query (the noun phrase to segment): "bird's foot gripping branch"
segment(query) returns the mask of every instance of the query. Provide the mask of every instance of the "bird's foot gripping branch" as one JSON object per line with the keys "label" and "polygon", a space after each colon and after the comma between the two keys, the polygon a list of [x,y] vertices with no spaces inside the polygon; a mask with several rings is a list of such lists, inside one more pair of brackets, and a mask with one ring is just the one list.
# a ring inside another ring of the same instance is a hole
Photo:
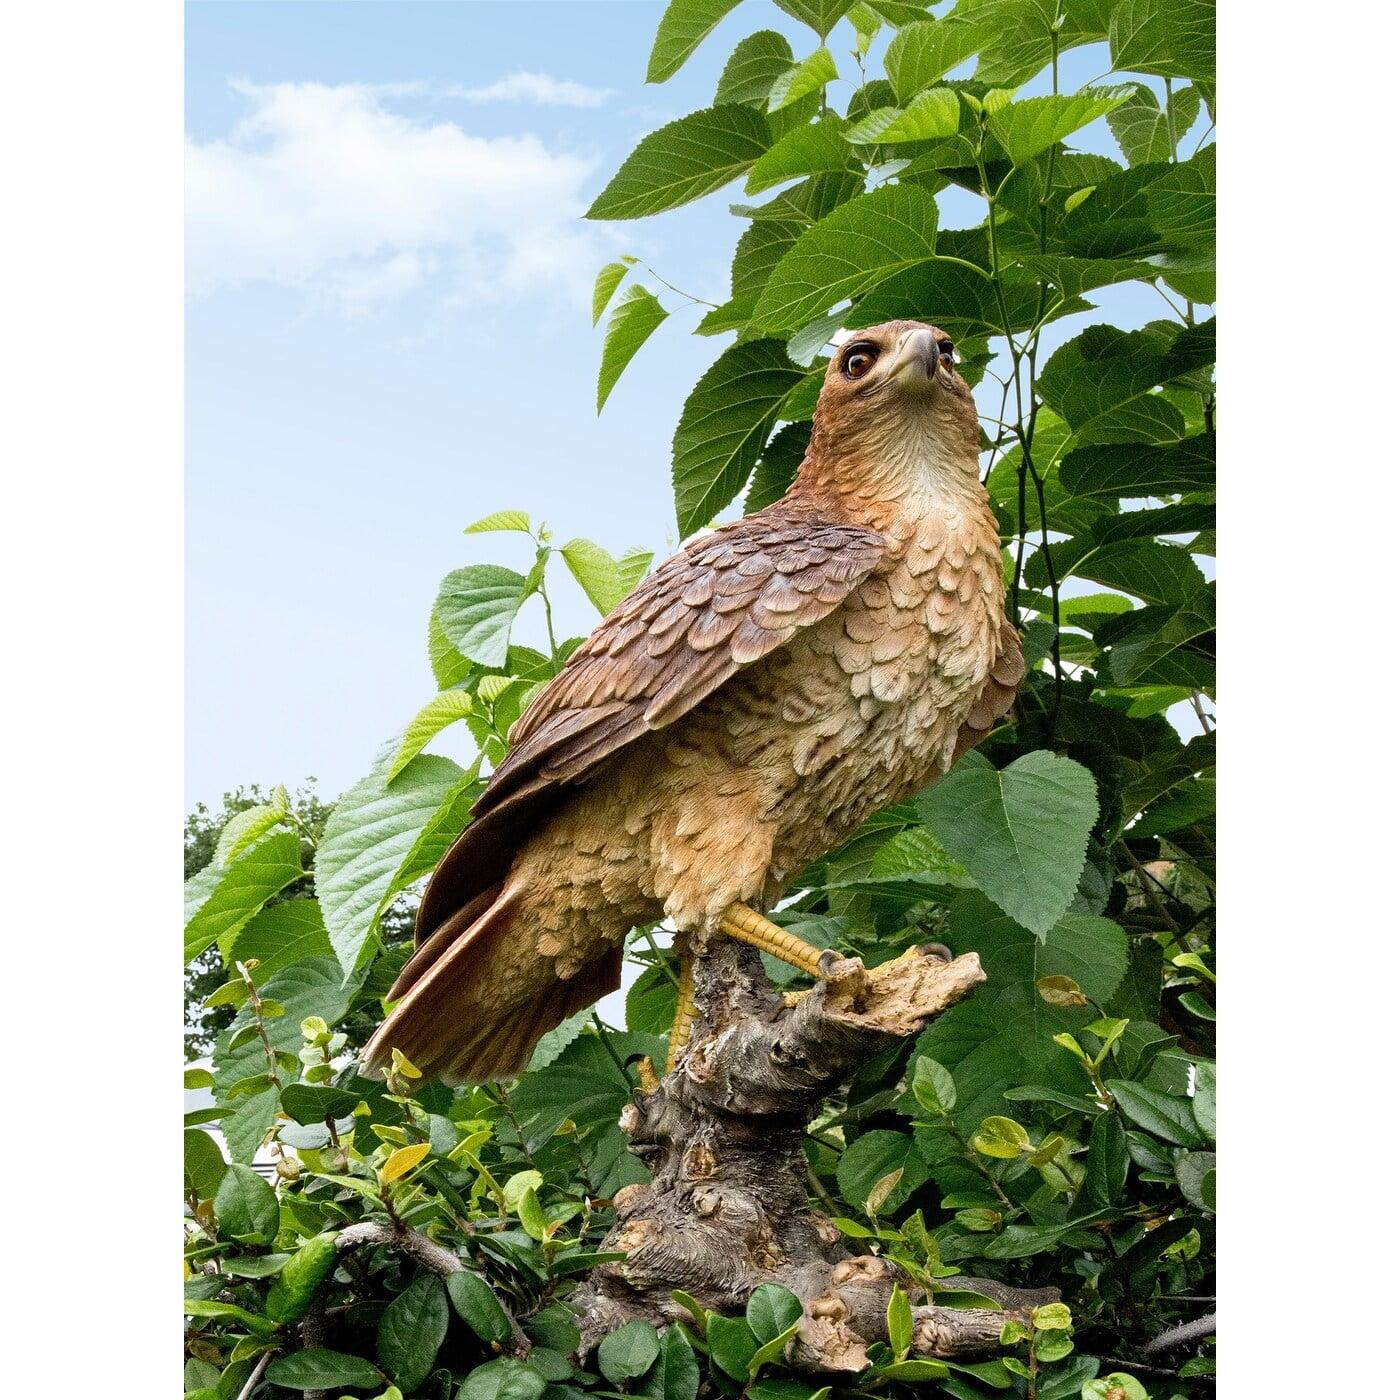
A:
{"label": "bird's foot gripping branch", "polygon": [[[601,1248],[626,1256],[599,1267],[575,1301],[582,1306],[582,1351],[629,1322],[705,1324],[706,1314],[739,1314],[764,1284],[776,1284],[796,1298],[801,1314],[776,1322],[767,1341],[791,1366],[814,1373],[863,1370],[873,1343],[891,1343],[899,1366],[918,1358],[974,1357],[998,1350],[1006,1322],[1026,1320],[1030,1309],[1056,1300],[1054,1290],[1019,1291],[988,1281],[952,1277],[939,1282],[962,1307],[945,1306],[886,1257],[852,1253],[839,1228],[809,1208],[803,1138],[823,1099],[841,1087],[865,1060],[919,1029],[986,979],[975,953],[948,961],[940,951],[917,951],[856,976],[833,976],[790,1007],[771,990],[756,951],[724,938],[694,961],[696,1025],[679,1063],[651,1092],[639,1091],[623,1113],[622,1126],[634,1153],[652,1169],[652,1182],[618,1192],[616,1223]],[[909,1297],[908,1337],[891,1337],[891,1299],[897,1286]],[[968,1291],[981,1295],[981,1307],[966,1307]],[[739,1345],[735,1365],[751,1363]]]}

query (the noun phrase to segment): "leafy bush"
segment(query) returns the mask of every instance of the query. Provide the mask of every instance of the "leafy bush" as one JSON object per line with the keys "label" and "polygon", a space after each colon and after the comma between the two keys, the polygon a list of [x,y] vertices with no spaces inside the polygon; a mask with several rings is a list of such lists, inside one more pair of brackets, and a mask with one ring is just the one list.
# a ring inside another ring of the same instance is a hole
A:
{"label": "leafy bush", "polygon": [[[942,1394],[1124,1397],[1194,1395],[1213,1371],[1207,1342],[1152,1348],[1167,1329],[1212,1310],[1215,1205],[1212,587],[1198,563],[1213,547],[1213,320],[1213,145],[1182,140],[1213,112],[1213,6],[1206,0],[963,0],[937,17],[905,0],[778,0],[815,33],[803,54],[770,29],[746,37],[722,69],[714,104],[646,137],[596,199],[595,219],[657,214],[746,178],[731,297],[699,320],[699,334],[738,333],[684,401],[672,462],[679,529],[689,534],[741,496],[750,510],[780,495],[800,459],[831,333],[900,315],[930,320],[958,337],[966,377],[983,385],[988,484],[1003,527],[1011,600],[1033,670],[1012,718],[936,788],[879,816],[795,881],[780,918],[809,940],[881,962],[931,937],[982,957],[988,983],[905,1046],[872,1062],[807,1131],[813,1203],[858,1247],[897,1259],[916,1294],[957,1268],[1063,1294],[1005,1335],[1002,1358],[957,1368],[903,1357],[902,1291],[861,1388],[884,1393],[922,1384]],[[523,571],[470,562],[444,579],[428,621],[434,695],[320,826],[278,793],[229,814],[212,859],[187,880],[185,961],[223,969],[204,1006],[233,1010],[188,1086],[212,1091],[186,1127],[187,1390],[202,1398],[315,1392],[521,1400],[619,1394],[678,1400],[709,1392],[804,1400],[816,1387],[782,1368],[792,1295],[766,1289],[739,1319],[697,1313],[689,1327],[622,1329],[580,1370],[569,1291],[595,1261],[619,1189],[646,1176],[615,1126],[647,1055],[658,1060],[674,1006],[675,967],[650,928],[634,932],[625,1028],[582,1013],[546,1037],[519,1081],[450,1092],[401,1060],[387,1084],[359,1079],[352,1062],[408,949],[386,917],[446,851],[528,700],[578,643],[554,638],[545,573],[559,559],[602,613],[614,606],[650,563],[576,539],[558,547],[520,512],[502,511],[468,528],[518,534]],[[609,307],[598,402],[669,313],[626,258],[600,273],[594,319]],[[662,17],[647,76],[674,74],[737,0],[672,0]],[[1091,293],[1126,280],[1153,284],[1174,316],[1134,329],[1089,323],[1044,356],[1041,337],[1092,320]],[[1118,82],[1060,92],[1059,55],[1093,43]],[[468,768],[424,750],[436,734],[462,722],[478,748]],[[1124,160],[1072,150],[1071,137],[1104,117]],[[986,205],[977,223],[941,228],[942,192]],[[543,637],[520,641],[522,609],[538,596]],[[842,67],[858,79],[841,112],[834,106]]]}

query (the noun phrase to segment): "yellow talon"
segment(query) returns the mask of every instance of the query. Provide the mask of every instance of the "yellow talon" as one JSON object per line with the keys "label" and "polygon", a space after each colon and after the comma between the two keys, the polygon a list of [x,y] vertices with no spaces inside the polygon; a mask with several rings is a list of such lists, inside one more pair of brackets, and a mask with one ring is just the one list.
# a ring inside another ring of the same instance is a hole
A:
{"label": "yellow talon", "polygon": [[747,906],[736,902],[728,907],[721,916],[719,927],[723,933],[768,953],[813,977],[822,976],[822,951],[798,938]]}
{"label": "yellow talon", "polygon": [[678,953],[680,963],[676,1010],[668,1042],[666,1068],[667,1074],[675,1069],[681,1054],[688,1042],[696,1017],[692,963],[689,938],[677,933],[674,945]]}

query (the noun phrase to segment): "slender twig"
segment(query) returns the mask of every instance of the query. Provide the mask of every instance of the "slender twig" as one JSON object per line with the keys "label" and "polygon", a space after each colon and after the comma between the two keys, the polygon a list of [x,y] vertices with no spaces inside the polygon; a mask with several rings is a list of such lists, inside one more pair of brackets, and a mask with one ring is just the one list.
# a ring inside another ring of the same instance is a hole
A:
{"label": "slender twig", "polygon": [[238,1394],[238,1400],[249,1400],[261,1381],[263,1375],[274,1355],[274,1350],[268,1350],[262,1354],[257,1364]]}

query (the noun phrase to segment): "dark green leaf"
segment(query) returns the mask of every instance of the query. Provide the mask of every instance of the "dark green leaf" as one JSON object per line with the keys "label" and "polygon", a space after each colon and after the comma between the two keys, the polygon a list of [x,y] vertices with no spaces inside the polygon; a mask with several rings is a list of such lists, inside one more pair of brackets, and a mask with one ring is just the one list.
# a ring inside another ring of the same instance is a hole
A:
{"label": "dark green leaf", "polygon": [[647,1322],[634,1321],[606,1335],[598,1347],[598,1365],[604,1376],[615,1385],[622,1386],[626,1381],[642,1376],[659,1356],[660,1346],[656,1329]]}
{"label": "dark green leaf", "polygon": [[[298,835],[291,832],[281,832],[268,836],[244,854],[228,869],[202,873],[187,883],[187,909],[193,906],[193,914],[187,918],[184,936],[184,959],[189,962],[217,940],[222,951],[229,949],[240,930],[252,919],[269,899],[303,876]],[[194,899],[189,899],[194,886]]]}
{"label": "dark green leaf", "polygon": [[305,1348],[273,1359],[266,1372],[268,1381],[288,1389],[305,1391],[336,1387],[372,1388],[382,1385],[383,1377],[374,1365],[362,1358],[322,1348]]}
{"label": "dark green leaf", "polygon": [[447,1331],[449,1310],[443,1283],[435,1274],[423,1271],[388,1306],[380,1319],[377,1338],[377,1355],[380,1366],[403,1391],[410,1393],[417,1389],[428,1375]]}
{"label": "dark green leaf", "polygon": [[720,21],[738,4],[740,0],[670,0],[658,26],[647,66],[646,80],[650,83],[663,83],[674,74]]}
{"label": "dark green leaf", "polygon": [[1117,1204],[1127,1181],[1129,1159],[1127,1150],[1126,1135],[1118,1115],[1110,1112],[1101,1114],[1095,1121],[1090,1136],[1083,1187],[1084,1199],[1090,1206],[1107,1207]]}
{"label": "dark green leaf", "polygon": [[1113,1079],[1105,1082],[1123,1113],[1133,1123],[1165,1141],[1182,1147],[1198,1147],[1204,1144],[1192,1113],[1190,1100],[1169,1095],[1132,1081]]}
{"label": "dark green leaf", "polygon": [[479,1275],[470,1271],[463,1271],[446,1276],[446,1289],[455,1310],[482,1340],[489,1343],[502,1343],[508,1339],[511,1333],[509,1317],[488,1283]]}
{"label": "dark green leaf", "polygon": [[783,1333],[802,1316],[803,1309],[800,1300],[787,1289],[777,1284],[766,1283],[760,1285],[750,1296],[745,1309],[745,1316],[750,1328],[761,1343],[768,1343]]}

